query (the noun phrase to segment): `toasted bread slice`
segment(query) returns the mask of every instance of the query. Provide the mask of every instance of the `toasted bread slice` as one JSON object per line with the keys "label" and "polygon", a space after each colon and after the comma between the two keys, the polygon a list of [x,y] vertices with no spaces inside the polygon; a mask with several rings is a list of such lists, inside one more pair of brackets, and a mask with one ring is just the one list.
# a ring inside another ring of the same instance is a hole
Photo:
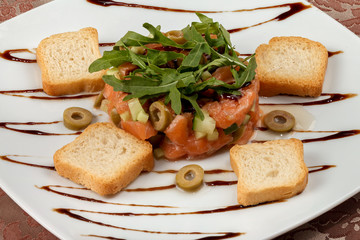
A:
{"label": "toasted bread slice", "polygon": [[143,170],[147,171],[151,171],[154,165],[151,144],[145,141],[140,140],[130,134],[110,123],[95,123],[86,128],[83,133],[72,142],[59,149],[54,155],[54,162],[56,171],[61,175],[96,192],[101,195],[107,195],[116,193],[125,187],[137,177]]}
{"label": "toasted bread slice", "polygon": [[260,81],[260,89],[259,94],[262,96],[272,96],[282,94],[316,97],[321,95],[328,59],[328,51],[321,43],[300,37],[273,37],[268,44],[261,44],[256,50],[255,54],[257,65],[256,76]]}
{"label": "toasted bread slice", "polygon": [[56,96],[61,95],[76,94],[82,92],[93,92],[100,91],[104,85],[102,78],[105,72],[101,71],[93,73],[88,72],[88,68],[93,61],[101,57],[98,42],[98,34],[96,29],[90,27],[74,32],[69,32],[56,34],[42,40],[38,46],[36,52],[38,65],[40,65],[43,89],[47,94]]}
{"label": "toasted bread slice", "polygon": [[238,178],[237,193],[238,203],[244,206],[255,205],[261,203],[289,198],[303,191],[307,185],[308,171],[303,159],[303,145],[301,141],[297,139],[283,139],[270,141],[263,143],[254,143],[246,145],[236,145],[230,149],[230,157],[231,165]]}

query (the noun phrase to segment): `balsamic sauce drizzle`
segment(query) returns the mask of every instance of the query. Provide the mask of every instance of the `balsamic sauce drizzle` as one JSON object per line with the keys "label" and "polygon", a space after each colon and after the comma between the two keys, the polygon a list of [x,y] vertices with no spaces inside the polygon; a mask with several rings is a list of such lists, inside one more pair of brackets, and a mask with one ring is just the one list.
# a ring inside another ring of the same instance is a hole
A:
{"label": "balsamic sauce drizzle", "polygon": [[6,60],[19,62],[26,63],[36,63],[36,59],[29,59],[17,57],[12,54],[17,53],[21,53],[26,52],[31,53],[35,55],[36,54],[28,49],[11,49],[3,52],[0,52],[0,57]]}
{"label": "balsamic sauce drizzle", "polygon": [[9,156],[23,157],[27,157],[28,156],[14,155],[0,155],[0,159],[6,161],[13,163],[34,167],[42,168],[55,171],[55,167],[53,166],[37,165],[39,164],[28,163],[20,161],[15,160],[10,158]]}
{"label": "balsamic sauce drizzle", "polygon": [[[300,132],[307,133],[305,132],[312,133],[332,133],[332,134],[322,137],[306,139],[299,139],[304,143],[319,142],[333,140],[348,137],[354,136],[360,134],[360,129],[353,129],[353,130],[333,131],[320,131],[310,130],[306,131],[298,130],[292,130],[292,132]],[[262,131],[266,131],[269,129],[265,127],[257,127],[256,130]],[[264,140],[260,140],[262,141],[256,140],[252,140],[251,142],[259,143],[264,142],[266,141]]]}
{"label": "balsamic sauce drizzle", "polygon": [[0,94],[17,97],[21,97],[34,99],[45,100],[61,100],[80,99],[93,97],[98,95],[98,93],[90,94],[92,93],[74,95],[58,96],[35,96],[37,95],[29,96],[24,94],[31,93],[44,93],[43,89],[37,88],[39,89],[35,89],[15,90],[8,90],[0,91]]}
{"label": "balsamic sauce drizzle", "polygon": [[[25,155],[0,155],[0,159],[6,161],[18,164],[34,167],[42,168],[50,170],[55,171],[55,166],[47,166],[24,162],[12,159],[11,157],[30,157]],[[46,185],[48,186],[37,187],[40,189],[66,196],[76,198],[78,198],[78,196],[73,195],[57,191],[51,188],[63,188],[83,190],[90,190],[83,187],[75,187],[56,185]],[[173,184],[163,186],[147,188],[123,189],[123,191],[134,192],[146,191],[165,190],[162,188],[169,189],[177,187],[174,183]],[[226,186],[233,185],[237,183],[236,181],[227,181],[218,180],[214,181],[211,181],[203,183],[208,186]],[[328,169],[336,165],[318,165],[316,166],[309,166],[309,173]],[[211,170],[204,170],[205,174],[214,174],[229,173],[233,173],[233,170],[217,169]],[[157,171],[152,171],[152,173],[167,173],[176,174],[178,170],[168,169],[169,170]],[[103,201],[94,199],[81,199],[86,200],[92,202],[96,202],[100,201],[104,203]],[[115,203],[105,202],[108,204],[113,204]],[[159,206],[162,207],[172,207],[170,206]],[[314,168],[316,170],[310,170]],[[125,204],[131,206],[131,204]],[[123,205],[122,203],[118,205]]]}
{"label": "balsamic sauce drizzle", "polygon": [[152,10],[163,11],[173,12],[194,13],[198,12],[203,13],[215,13],[238,12],[245,12],[261,10],[276,8],[290,7],[289,12],[282,13],[278,16],[279,20],[283,20],[291,16],[296,13],[308,8],[311,8],[311,5],[305,5],[301,2],[281,4],[281,5],[268,6],[249,9],[226,10],[220,11],[198,10],[194,10],[180,9],[163,7],[147,5],[127,3],[110,0],[87,0],[87,2],[97,5],[105,7],[114,6],[134,8],[139,8]]}
{"label": "balsamic sauce drizzle", "polygon": [[337,55],[343,53],[343,51],[339,51],[341,50],[337,51],[328,51],[328,56],[329,58],[335,55]]}
{"label": "balsamic sauce drizzle", "polygon": [[310,166],[308,167],[309,173],[312,173],[326,170],[332,168],[336,167],[336,165],[318,165],[316,166]]}
{"label": "balsamic sauce drizzle", "polygon": [[304,5],[303,3],[299,2],[295,3],[289,3],[273,6],[259,8],[253,9],[251,10],[256,10],[274,8],[287,7],[291,8],[289,10],[273,18],[266,21],[255,24],[250,26],[238,28],[230,29],[228,31],[230,34],[233,33],[248,29],[252,27],[260,26],[261,25],[274,21],[281,21],[286,19],[306,9],[311,8],[311,5]]}
{"label": "balsamic sauce drizzle", "polygon": [[256,206],[272,204],[277,203],[284,202],[287,200],[277,200],[279,201],[274,201],[262,203],[256,205],[246,206],[239,205],[239,204],[222,207],[211,209],[194,211],[184,212],[160,212],[162,213],[157,212],[145,213],[123,212],[108,212],[96,211],[80,209],[64,208],[58,208],[54,210],[61,209],[65,209],[69,211],[78,212],[92,213],[105,215],[120,216],[164,216],[185,215],[194,215],[207,214],[220,213],[240,210],[253,207]]}
{"label": "balsamic sauce drizzle", "polygon": [[84,187],[75,187],[56,185],[46,185],[48,186],[44,186],[40,187],[36,186],[37,188],[63,196],[80,200],[85,201],[97,203],[115,205],[127,206],[140,207],[162,208],[177,208],[176,206],[158,205],[153,205],[135,204],[117,203],[115,202],[105,201],[93,198],[77,195],[59,191],[54,189],[55,188],[65,188],[69,189],[86,190],[86,191],[90,190]]}
{"label": "balsamic sauce drizzle", "polygon": [[349,94],[333,93],[322,93],[321,96],[327,96],[327,98],[323,99],[310,101],[306,102],[302,102],[282,103],[281,104],[275,103],[262,103],[258,105],[298,105],[305,106],[322,105],[340,101],[344,100],[358,96],[358,94],[348,93]]}
{"label": "balsamic sauce drizzle", "polygon": [[[155,234],[181,234],[204,235],[212,235],[198,239],[224,239],[236,237],[245,233],[237,232],[165,232],[149,230],[128,228],[104,223],[90,219],[74,213],[74,211],[81,212],[103,214],[121,216],[155,216],[209,214],[239,210],[246,207],[239,205],[228,206],[206,210],[201,210],[189,212],[143,213],[121,212],[99,212],[79,209],[61,208],[54,209],[54,211],[72,218],[97,225],[124,230]],[[306,9],[311,8],[311,5],[305,5],[301,2],[284,4],[250,9],[245,9],[226,11],[200,11],[170,8],[112,1],[113,0],[86,0],[90,3],[106,7],[111,6],[117,6],[148,9],[161,11],[182,12],[193,13],[197,12],[208,13],[235,12],[240,12],[260,10],[275,8],[290,8],[288,10],[271,19],[246,27],[230,29],[228,33],[233,33],[268,23],[274,21],[282,21]],[[89,190],[85,188],[61,186],[59,185],[48,185],[37,188],[63,196],[85,201],[104,204],[109,204],[126,206],[160,208],[178,208],[174,206],[154,205],[131,204],[110,202],[83,196],[68,193],[56,190],[53,188],[63,188],[83,190]],[[18,97],[23,97],[35,99],[48,100],[78,99],[83,98],[92,97],[98,94],[91,94],[71,96],[49,97],[51,96],[26,96],[25,93],[38,93],[44,91],[41,89],[29,89],[27,90],[20,90],[0,91],[0,94]],[[23,130],[10,127],[8,125],[29,125],[52,124],[59,123],[59,121],[51,122],[0,122],[0,128],[27,134],[42,135],[79,135],[81,132],[66,134],[51,133],[35,130]],[[324,93],[322,96],[329,96],[325,99],[302,103],[290,103],[281,105],[300,105],[305,106],[326,104],[343,100],[357,96],[357,94]],[[302,140],[303,143],[325,141],[352,136],[360,134],[360,130],[337,131],[325,131],[334,133],[324,137]],[[17,57],[14,54],[23,52],[34,53],[28,49],[11,49],[0,53],[0,57],[7,60],[25,63],[36,63],[36,59],[29,59]],[[47,166],[19,161],[11,158],[11,156],[24,157],[19,155],[1,155],[0,159],[8,162],[55,171],[54,166]],[[123,189],[123,191],[132,192],[155,191],[176,188],[175,184],[146,188]],[[218,180],[203,183],[208,186],[227,186],[237,184],[237,181],[228,181]],[[309,173],[317,172],[336,167],[335,165],[320,165],[316,166],[308,166]],[[206,174],[215,174],[231,172],[231,170],[217,169],[205,171]],[[84,235],[85,236],[96,237],[110,239],[121,239],[121,238],[93,235]],[[176,173],[176,170],[164,170],[162,171],[153,171],[156,173]],[[113,46],[115,43],[99,43],[99,47],[109,46]],[[328,52],[329,57],[342,53],[343,51]],[[260,104],[262,105],[277,105],[271,104]]]}
{"label": "balsamic sauce drizzle", "polygon": [[304,143],[309,143],[314,142],[325,141],[337,139],[348,137],[349,137],[360,134],[360,130],[358,129],[354,129],[356,130],[351,130],[339,131],[331,135],[330,135],[323,137],[308,139],[302,139],[301,141]]}
{"label": "balsamic sauce drizzle", "polygon": [[[210,236],[194,239],[195,240],[215,240],[227,239],[235,237],[237,237],[243,234],[244,233],[239,233],[229,232],[225,234],[218,236],[220,235],[214,236]],[[126,239],[120,238],[116,238],[107,236],[91,235],[82,235],[85,236],[95,237],[108,239],[115,240],[124,240]]]}
{"label": "balsamic sauce drizzle", "polygon": [[[141,229],[128,228],[109,224],[89,219],[77,214],[73,213],[71,209],[61,208],[57,208],[53,210],[58,213],[66,215],[72,218],[90,223],[96,224],[102,226],[114,228],[123,230],[139,232],[155,234],[164,234],[175,235],[182,234],[193,235],[216,234],[225,235],[229,233],[227,232],[197,232],[199,231],[193,232],[166,232]],[[244,234],[242,233],[232,233],[235,234]]]}
{"label": "balsamic sauce drizzle", "polygon": [[3,128],[9,130],[26,134],[37,135],[49,135],[53,136],[66,135],[77,135],[81,134],[81,131],[69,133],[56,133],[46,132],[37,130],[23,129],[19,129],[10,127],[7,125],[39,125],[56,124],[60,122],[61,121],[54,121],[52,122],[0,122],[0,128]]}
{"label": "balsamic sauce drizzle", "polygon": [[[160,7],[147,5],[126,3],[122,2],[118,2],[110,0],[86,0],[90,3],[106,7],[111,6],[117,6],[135,8],[139,8],[155,10],[162,11],[181,12],[192,13],[198,12],[205,13],[212,13],[235,12],[248,12],[253,11],[270,9],[277,8],[283,8],[287,7],[290,9],[269,20],[245,27],[230,29],[228,33],[233,33],[237,32],[254,27],[258,26],[274,21],[281,21],[286,19],[306,9],[311,8],[311,5],[305,5],[301,2],[291,3],[262,7],[255,8],[249,9],[242,9],[226,11],[200,11],[180,9]],[[6,60],[19,62],[26,63],[36,63],[36,59],[28,59],[17,57],[13,55],[14,53],[25,52],[34,53],[27,49],[10,49],[0,53],[0,57]],[[100,47],[109,46],[113,46],[115,43],[100,43],[99,45]],[[338,54],[337,51],[333,53]]]}
{"label": "balsamic sauce drizzle", "polygon": [[109,236],[105,236],[90,234],[86,235],[82,235],[80,236],[91,237],[95,237],[104,239],[115,240],[125,240],[127,239],[114,237]]}

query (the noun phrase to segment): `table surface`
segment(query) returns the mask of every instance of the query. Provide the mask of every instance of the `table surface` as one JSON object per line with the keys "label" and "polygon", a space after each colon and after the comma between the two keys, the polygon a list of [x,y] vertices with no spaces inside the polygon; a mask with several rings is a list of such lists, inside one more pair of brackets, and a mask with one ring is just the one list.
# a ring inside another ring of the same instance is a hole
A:
{"label": "table surface", "polygon": [[[354,240],[360,239],[360,192],[343,203],[327,212],[315,219],[275,239],[279,240],[292,239],[298,240],[302,239],[325,240],[339,239]],[[58,239],[44,228],[25,212],[0,188],[0,240],[29,239]],[[360,0],[308,0],[313,4],[346,27],[360,37]],[[52,0],[0,0],[0,23],[43,4]]]}

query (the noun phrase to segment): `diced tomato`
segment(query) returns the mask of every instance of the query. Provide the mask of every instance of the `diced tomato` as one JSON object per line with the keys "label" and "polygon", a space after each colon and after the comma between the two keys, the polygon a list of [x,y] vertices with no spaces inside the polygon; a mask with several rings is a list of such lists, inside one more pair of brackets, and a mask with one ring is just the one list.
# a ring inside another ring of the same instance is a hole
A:
{"label": "diced tomato", "polygon": [[128,132],[140,139],[144,140],[156,135],[158,133],[157,132],[152,125],[150,121],[145,122],[147,123],[141,123],[143,122],[128,120],[130,121],[121,121],[121,128]]}

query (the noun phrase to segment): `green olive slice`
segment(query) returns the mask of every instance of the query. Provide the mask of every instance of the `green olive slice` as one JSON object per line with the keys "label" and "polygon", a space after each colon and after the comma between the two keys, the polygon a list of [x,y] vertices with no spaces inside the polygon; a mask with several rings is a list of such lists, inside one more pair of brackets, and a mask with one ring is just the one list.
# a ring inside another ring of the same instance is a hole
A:
{"label": "green olive slice", "polygon": [[104,100],[103,90],[96,98],[94,102],[94,105],[92,105],[96,108],[100,108],[103,98]]}
{"label": "green olive slice", "polygon": [[73,130],[80,130],[86,128],[91,122],[93,117],[90,111],[87,110],[79,107],[71,107],[66,109],[63,113],[63,121],[66,128]]}
{"label": "green olive slice", "polygon": [[150,120],[155,130],[160,131],[164,131],[171,122],[172,120],[172,116],[171,114],[163,102],[159,101],[156,101],[151,104],[149,108]]}
{"label": "green olive slice", "polygon": [[270,129],[277,132],[286,132],[291,130],[295,125],[295,118],[291,113],[281,110],[274,110],[265,115],[264,119],[263,120],[265,125]]}
{"label": "green olive slice", "polygon": [[176,182],[177,186],[178,186],[184,190],[189,191],[193,191],[199,188],[202,184],[204,176],[204,171],[202,167],[198,165],[194,164],[189,164],[191,165],[187,165],[180,169],[176,175]]}
{"label": "green olive slice", "polygon": [[169,31],[165,33],[165,36],[170,39],[174,41],[179,44],[182,44],[186,42],[186,39],[185,39],[182,31],[180,30],[171,30],[173,31]]}

